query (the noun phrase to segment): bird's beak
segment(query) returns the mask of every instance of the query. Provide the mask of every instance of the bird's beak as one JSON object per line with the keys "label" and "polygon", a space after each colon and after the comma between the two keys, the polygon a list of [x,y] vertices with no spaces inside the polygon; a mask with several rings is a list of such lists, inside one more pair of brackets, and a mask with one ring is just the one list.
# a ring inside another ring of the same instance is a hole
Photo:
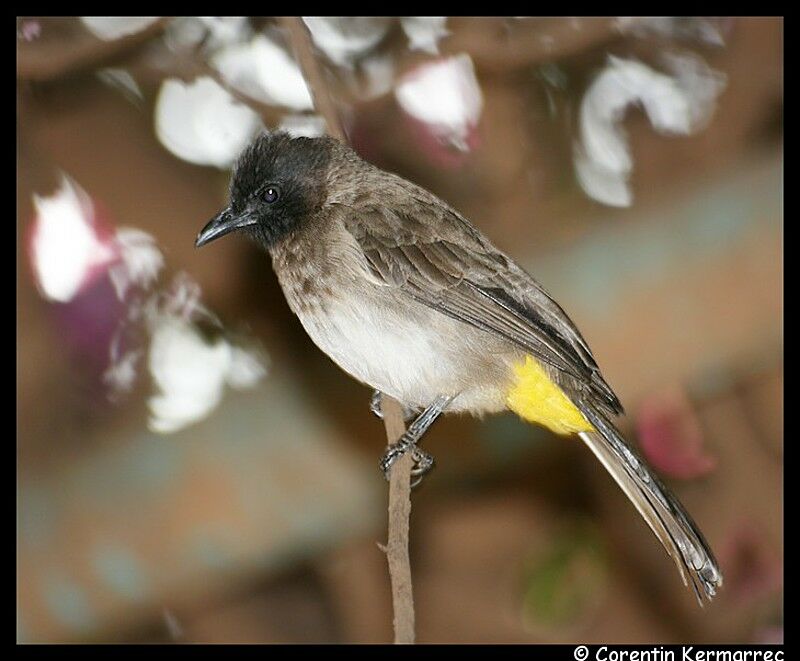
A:
{"label": "bird's beak", "polygon": [[208,222],[198,235],[195,243],[196,247],[200,247],[235,230],[257,223],[256,218],[251,214],[247,212],[236,214],[229,207],[221,211],[221,212]]}

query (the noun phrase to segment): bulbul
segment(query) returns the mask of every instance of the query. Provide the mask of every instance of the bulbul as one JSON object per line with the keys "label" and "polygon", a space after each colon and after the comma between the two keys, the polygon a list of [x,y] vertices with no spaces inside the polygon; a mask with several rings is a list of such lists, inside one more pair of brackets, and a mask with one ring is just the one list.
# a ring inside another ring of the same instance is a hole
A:
{"label": "bulbul", "polygon": [[260,134],[243,152],[235,165],[230,186],[230,205],[209,222],[197,236],[197,247],[236,230],[247,234],[268,252],[288,303],[316,345],[351,376],[420,413],[381,461],[385,473],[400,454],[412,451],[418,476],[429,468],[433,459],[416,444],[429,426],[444,410],[480,415],[509,409],[527,421],[542,425],[559,434],[578,434],[623,490],[676,563],[685,585],[691,584],[699,600],[713,597],[723,580],[712,551],[689,514],[625,440],[612,421],[624,408],[604,379],[588,345],[564,311],[535,280],[455,210],[425,189],[363,161],[353,150],[331,138],[293,138],[281,132]]}

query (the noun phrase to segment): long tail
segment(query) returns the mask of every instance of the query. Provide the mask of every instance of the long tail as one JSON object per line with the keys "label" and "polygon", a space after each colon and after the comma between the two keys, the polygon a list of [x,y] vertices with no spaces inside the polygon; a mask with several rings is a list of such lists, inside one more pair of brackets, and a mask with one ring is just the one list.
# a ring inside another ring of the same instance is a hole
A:
{"label": "long tail", "polygon": [[703,605],[703,595],[710,601],[724,580],[712,552],[695,523],[677,499],[660,481],[630,447],[616,428],[601,414],[589,407],[581,407],[585,416],[593,425],[596,431],[580,432],[580,436],[608,471],[629,498],[675,562],[685,585],[689,586],[689,579],[700,604]]}

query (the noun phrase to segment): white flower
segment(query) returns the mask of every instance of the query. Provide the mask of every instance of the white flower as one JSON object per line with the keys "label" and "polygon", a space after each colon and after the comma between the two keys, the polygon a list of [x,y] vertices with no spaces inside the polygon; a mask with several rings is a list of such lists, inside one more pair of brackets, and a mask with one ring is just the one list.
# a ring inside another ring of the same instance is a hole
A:
{"label": "white flower", "polygon": [[213,165],[223,169],[229,167],[241,151],[262,127],[260,117],[251,109],[235,101],[228,92],[209,77],[201,77],[188,84],[176,79],[167,79],[162,84],[156,104],[155,113],[156,132],[159,139],[168,150],[183,160],[202,165]]}
{"label": "white flower", "polygon": [[422,16],[420,17],[401,17],[401,24],[402,28],[409,40],[409,48],[412,50],[421,50],[433,54],[438,54],[438,41],[449,33],[445,26],[448,17]]}
{"label": "white flower", "polygon": [[230,346],[221,339],[213,344],[207,344],[191,324],[178,317],[167,316],[162,319],[154,331],[149,356],[149,368],[159,392],[149,399],[150,417],[149,425],[152,430],[164,433],[174,432],[206,416],[220,401],[230,358]]}
{"label": "white flower", "polygon": [[692,55],[680,55],[672,53],[665,53],[661,59],[664,65],[674,77],[678,85],[690,100],[689,113],[690,131],[695,132],[704,129],[710,121],[716,109],[716,102],[718,97],[724,90],[727,83],[725,75],[712,69],[699,57]]}
{"label": "white flower", "polygon": [[286,115],[282,119],[279,125],[279,129],[284,130],[294,137],[318,137],[324,135],[326,131],[326,122],[320,115]]}
{"label": "white flower", "polygon": [[360,93],[361,98],[368,99],[372,99],[381,96],[390,92],[394,83],[395,73],[395,63],[393,58],[389,55],[374,54],[364,58],[361,62],[360,65],[366,79],[366,83]]}
{"label": "white flower", "polygon": [[142,351],[138,350],[132,350],[115,359],[112,353],[112,359],[110,364],[103,376],[104,383],[109,387],[113,396],[128,392],[132,389],[137,377],[137,363],[142,355]]}
{"label": "white flower", "polygon": [[248,42],[229,45],[221,50],[212,60],[212,64],[222,75],[229,84],[252,97],[268,104],[284,106],[296,110],[313,110],[313,101],[301,71],[294,61],[285,50],[263,35],[258,35]]}
{"label": "white flower", "polygon": [[392,19],[388,17],[303,17],[315,44],[336,64],[343,66],[351,67],[360,56],[374,48],[385,36],[392,24]]}
{"label": "white flower", "polygon": [[119,16],[103,17],[96,17],[82,16],[80,19],[84,26],[97,37],[105,41],[115,40],[128,35],[141,31],[156,21],[160,17],[123,17]]}
{"label": "white flower", "polygon": [[720,47],[725,45],[725,43],[720,24],[713,19],[697,17],[642,16],[644,17],[617,17],[616,24],[617,29],[623,33],[629,33],[638,38],[649,38],[654,35],[681,40],[699,41],[705,44]]}
{"label": "white flower", "polygon": [[233,347],[222,337],[211,343],[205,340],[189,321],[179,316],[164,314],[155,321],[149,354],[148,366],[158,390],[148,401],[150,412],[149,427],[154,431],[162,433],[175,432],[206,417],[220,403],[226,383],[240,389],[253,387],[263,376],[266,370],[256,357],[240,348]]}
{"label": "white flower", "polygon": [[240,347],[232,346],[231,351],[231,357],[226,377],[228,384],[235,389],[242,390],[248,389],[254,387],[265,375],[267,370],[261,359],[255,354]]}
{"label": "white flower", "polygon": [[94,218],[94,207],[88,195],[70,179],[62,175],[60,188],[51,196],[33,196],[36,213],[32,235],[31,253],[33,266],[40,289],[47,298],[62,302],[70,301],[78,292],[93,270],[113,262],[117,255],[110,241],[103,240],[98,234]]}
{"label": "white flower", "polygon": [[198,46],[208,34],[206,26],[196,17],[175,17],[168,25],[164,33],[164,42],[169,49],[180,52],[190,50]]}
{"label": "white flower", "polygon": [[157,246],[154,238],[149,234],[141,230],[133,228],[121,228],[116,233],[115,242],[121,258],[119,262],[111,266],[109,270],[109,276],[118,297],[122,300],[130,286],[134,284],[147,288],[156,280],[160,271],[164,265],[164,258]]}
{"label": "white flower", "polygon": [[178,52],[190,50],[200,47],[201,42],[204,53],[213,52],[225,46],[242,41],[248,38],[252,32],[248,17],[230,16],[216,16],[212,17],[177,17],[170,21],[164,34],[164,40],[168,48]]}
{"label": "white flower", "polygon": [[612,206],[629,207],[633,200],[628,181],[633,165],[624,130],[620,124],[628,107],[636,103],[641,103],[654,129],[661,133],[688,135],[703,127],[713,114],[716,98],[725,85],[722,78],[701,62],[673,56],[667,64],[675,73],[674,77],[660,73],[637,61],[621,59],[611,56],[607,67],[597,76],[584,96],[580,110],[580,140],[575,149],[575,166],[579,183],[587,194],[598,201]]}
{"label": "white flower", "polygon": [[395,89],[395,96],[403,110],[420,121],[430,126],[434,133],[457,144],[463,143],[471,127],[477,126],[483,107],[483,98],[471,58],[465,53],[420,66],[404,76]]}
{"label": "white flower", "polygon": [[207,32],[206,43],[206,47],[210,49],[214,49],[241,41],[250,35],[250,25],[247,17],[241,16],[217,16],[201,17],[196,19],[205,27]]}

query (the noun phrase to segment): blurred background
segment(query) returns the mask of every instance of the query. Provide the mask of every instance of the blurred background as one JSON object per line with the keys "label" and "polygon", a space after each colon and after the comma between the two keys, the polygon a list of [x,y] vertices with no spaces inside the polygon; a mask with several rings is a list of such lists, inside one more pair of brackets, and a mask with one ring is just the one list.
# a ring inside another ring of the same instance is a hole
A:
{"label": "blurred background", "polygon": [[[726,580],[718,599],[702,610],[641,518],[584,445],[502,415],[482,420],[445,416],[423,440],[438,466],[412,498],[411,553],[419,642],[602,642],[783,642],[783,338],[782,333],[783,21],[779,18],[304,17],[322,79],[352,145],[366,159],[430,189],[471,220],[532,273],[572,316],[629,413],[621,426],[692,513],[717,555]],[[226,201],[230,167],[241,148],[264,127],[313,136],[325,131],[297,62],[287,21],[268,17],[21,17],[17,19],[17,585],[19,642],[390,642],[393,620],[385,555],[387,487],[376,465],[386,442],[382,423],[369,413],[370,390],[347,377],[313,345],[288,309],[266,256],[240,237],[195,250],[195,234]]]}

